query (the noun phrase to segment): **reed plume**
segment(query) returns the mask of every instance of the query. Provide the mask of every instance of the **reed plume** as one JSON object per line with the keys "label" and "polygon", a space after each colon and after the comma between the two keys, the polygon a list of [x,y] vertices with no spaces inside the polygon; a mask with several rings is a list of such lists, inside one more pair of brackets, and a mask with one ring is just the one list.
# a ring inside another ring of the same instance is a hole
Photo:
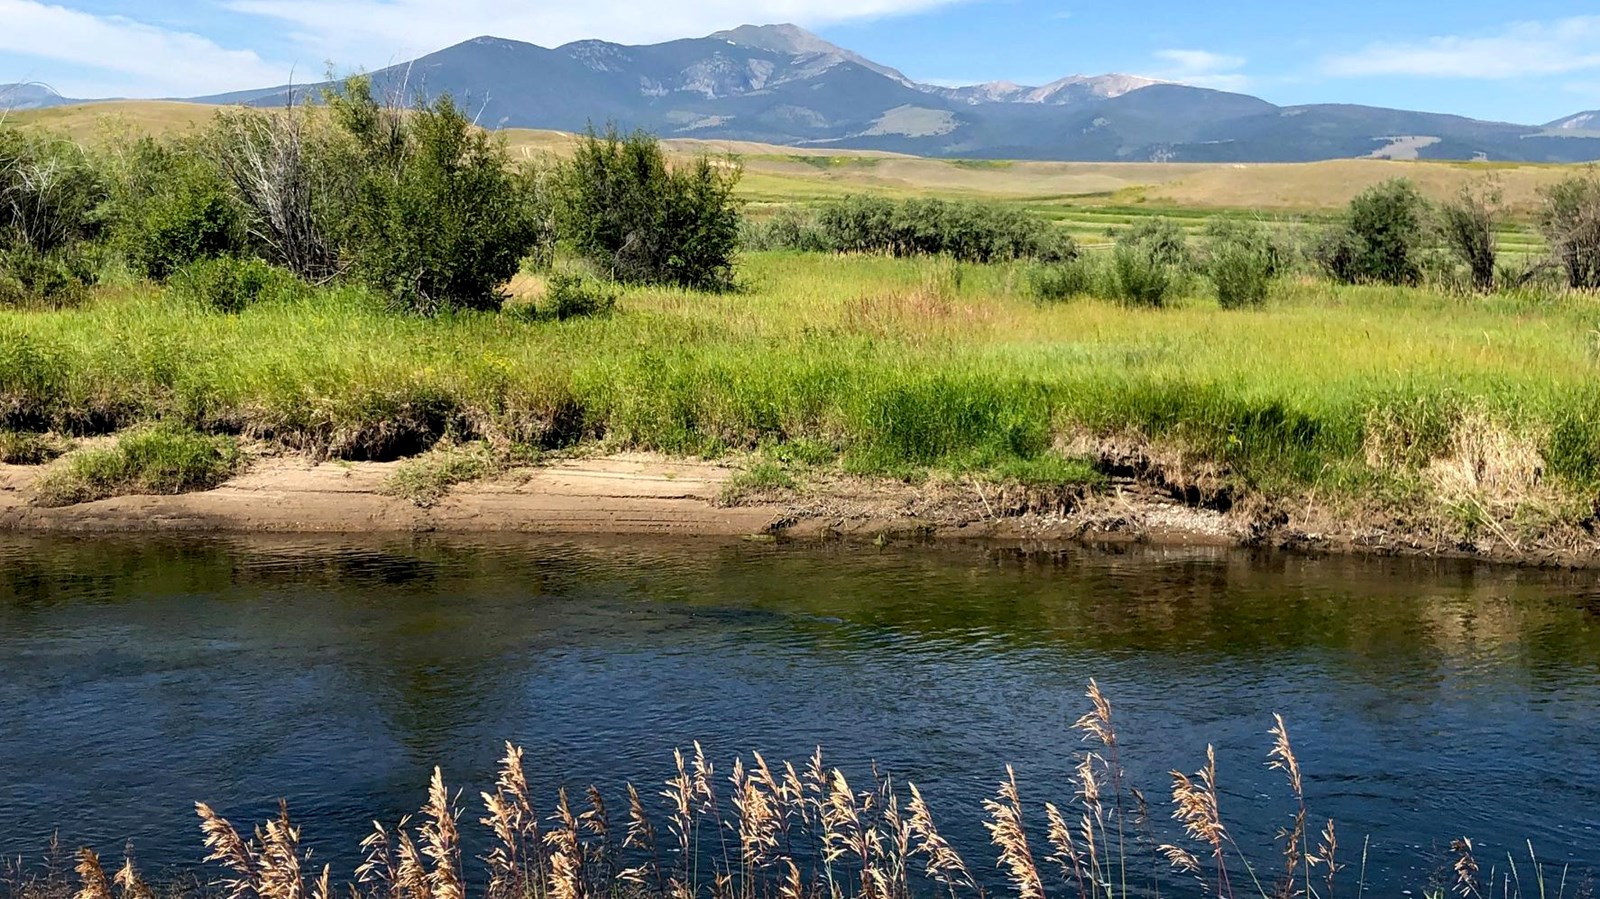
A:
{"label": "reed plume", "polygon": [[523,765],[523,750],[507,741],[500,765],[494,793],[481,793],[488,816],[480,821],[491,828],[499,841],[486,858],[491,871],[491,893],[520,897],[543,888],[546,875],[538,812],[532,799]]}
{"label": "reed plume", "polygon": [[154,899],[154,892],[138,873],[133,863],[130,845],[125,851],[123,864],[113,879],[113,883],[117,886],[121,899]]}
{"label": "reed plume", "polygon": [[396,846],[398,895],[404,899],[434,899],[432,884],[427,865],[422,851],[402,822],[401,826],[397,831],[397,844]]}
{"label": "reed plume", "polygon": [[440,768],[435,767],[430,783],[428,801],[423,810],[423,822],[419,828],[423,854],[434,862],[428,879],[434,899],[464,899],[465,893],[461,873],[459,850],[458,813],[445,786]]}
{"label": "reed plume", "polygon": [[1464,837],[1451,842],[1450,850],[1455,857],[1453,868],[1456,876],[1455,891],[1467,899],[1482,899],[1481,884],[1479,880],[1479,866],[1474,854],[1472,841],[1468,838]]}
{"label": "reed plume", "polygon": [[641,886],[653,880],[658,891],[664,895],[667,891],[663,877],[655,829],[645,809],[640,795],[635,787],[630,783],[625,787],[629,798],[629,825],[623,843],[624,849],[636,849],[646,853],[647,861],[642,865],[624,870],[619,876],[623,879]]}
{"label": "reed plume", "polygon": [[[1269,755],[1269,768],[1284,771],[1296,803],[1296,811],[1292,827],[1279,830],[1278,837],[1283,843],[1284,874],[1277,892],[1278,899],[1293,899],[1303,891],[1296,886],[1296,876],[1302,861],[1307,859],[1307,812],[1300,766],[1291,744],[1283,716],[1274,713],[1274,726],[1268,732],[1275,739]],[[1307,883],[1304,892],[1309,892],[1310,863],[1306,860],[1306,873]]]}
{"label": "reed plume", "polygon": [[1321,840],[1314,857],[1308,857],[1308,865],[1324,865],[1325,892],[1321,899],[1333,899],[1336,875],[1341,866],[1337,862],[1337,854],[1338,844],[1334,821],[1330,817],[1322,831]]}
{"label": "reed plume", "polygon": [[[1228,835],[1221,818],[1216,787],[1216,767],[1214,746],[1207,745],[1207,765],[1192,778],[1179,771],[1172,771],[1173,783],[1174,818],[1182,823],[1188,837],[1209,846],[1215,861],[1217,878],[1217,895],[1227,897],[1233,896],[1226,868],[1225,847]],[[1164,850],[1174,865],[1187,871],[1199,871],[1199,862],[1192,854],[1175,846],[1165,846]]]}
{"label": "reed plume", "polygon": [[204,802],[196,802],[196,813],[200,817],[204,846],[209,852],[203,861],[220,863],[235,875],[220,882],[228,899],[247,899],[256,895],[257,862],[255,853],[234,827]]}
{"label": "reed plume", "polygon": [[1047,839],[1054,851],[1048,857],[1060,866],[1065,879],[1076,884],[1080,899],[1088,899],[1089,894],[1088,885],[1085,879],[1083,861],[1072,835],[1072,828],[1058,807],[1052,802],[1045,805],[1048,824]]}
{"label": "reed plume", "polygon": [[1000,785],[997,799],[986,799],[983,804],[991,819],[983,824],[991,835],[991,841],[999,850],[999,866],[1005,867],[1020,899],[1045,899],[1043,884],[1027,840],[1022,804],[1013,768],[1006,765],[1007,778]]}
{"label": "reed plume", "polygon": [[[389,833],[380,822],[374,821],[372,831],[359,843],[364,858],[355,870],[356,883],[366,885],[371,885],[379,896],[388,899],[399,899],[400,879],[393,846]],[[403,818],[398,828],[403,831],[407,825],[408,820]]]}
{"label": "reed plume", "polygon": [[113,899],[111,885],[97,854],[90,848],[84,847],[76,853],[77,862],[74,869],[79,879],[80,887],[74,894],[73,899]]}
{"label": "reed plume", "polygon": [[953,899],[958,886],[977,893],[977,887],[962,857],[940,833],[919,788],[914,784],[909,784],[908,823],[914,841],[913,852],[926,858],[925,873],[946,886]]}
{"label": "reed plume", "polygon": [[556,809],[551,818],[552,828],[544,838],[551,850],[550,859],[549,891],[553,899],[581,899],[584,893],[584,863],[580,819],[572,812],[565,786],[558,789]]}

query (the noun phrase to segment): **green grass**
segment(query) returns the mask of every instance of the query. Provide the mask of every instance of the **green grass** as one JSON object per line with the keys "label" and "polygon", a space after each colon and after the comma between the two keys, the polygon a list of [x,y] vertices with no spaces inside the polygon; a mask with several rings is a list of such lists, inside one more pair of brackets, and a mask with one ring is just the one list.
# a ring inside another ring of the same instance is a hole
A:
{"label": "green grass", "polygon": [[735,506],[755,499],[768,498],[798,489],[798,482],[781,463],[773,459],[755,458],[728,479],[719,494],[718,501],[723,506]]}
{"label": "green grass", "polygon": [[230,478],[241,465],[241,456],[232,438],[201,434],[177,425],[163,423],[138,428],[120,436],[112,446],[82,450],[66,457],[41,478],[36,491],[40,504],[58,506],[82,503],[124,494],[170,494],[209,489]]}
{"label": "green grass", "polygon": [[[1248,491],[1328,497],[1413,497],[1463,421],[1492,422],[1501,436],[1533,443],[1543,461],[1542,482],[1570,497],[1592,500],[1600,483],[1600,308],[1593,297],[1528,295],[1479,298],[1395,288],[1345,288],[1314,281],[1285,281],[1264,308],[1225,312],[1202,295],[1178,296],[1167,310],[1130,310],[1094,298],[1042,306],[1031,299],[1025,266],[967,266],[957,284],[934,262],[776,253],[745,258],[742,292],[719,296],[641,289],[627,291],[613,317],[532,323],[510,315],[465,314],[434,320],[399,317],[356,290],[335,290],[224,315],[169,301],[150,287],[103,292],[82,309],[0,312],[0,427],[98,434],[160,418],[212,433],[240,433],[325,457],[387,460],[417,455],[446,436],[555,447],[598,440],[608,446],[692,454],[799,444],[858,472],[983,471],[1045,459],[1076,434],[1129,435],[1215,464]],[[1389,465],[1371,463],[1371,422],[1412,418],[1435,423],[1415,434],[1399,429],[1388,440],[1431,440],[1429,452]]]}
{"label": "green grass", "polygon": [[453,486],[490,477],[505,471],[514,464],[531,464],[537,460],[537,452],[520,447],[499,451],[482,441],[463,445],[450,441],[445,441],[423,454],[407,460],[398,467],[385,485],[385,493],[407,499],[422,508],[432,507],[444,498]]}

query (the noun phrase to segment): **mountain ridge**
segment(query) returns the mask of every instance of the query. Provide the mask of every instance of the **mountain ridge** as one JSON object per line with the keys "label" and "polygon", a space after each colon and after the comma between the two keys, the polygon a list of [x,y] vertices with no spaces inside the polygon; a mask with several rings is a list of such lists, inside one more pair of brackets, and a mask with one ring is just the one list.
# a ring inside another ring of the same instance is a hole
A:
{"label": "mountain ridge", "polygon": [[[526,127],[578,131],[599,123],[650,130],[663,136],[755,141],[779,145],[886,150],[934,157],[1099,161],[1291,162],[1360,157],[1561,162],[1600,161],[1600,113],[1582,113],[1545,125],[1487,122],[1451,115],[1345,104],[1281,107],[1256,97],[1128,74],[1071,75],[1038,87],[1002,82],[955,86],[925,84],[792,24],[745,25],[707,35],[648,45],[625,45],[598,40],[574,41],[554,48],[493,36],[478,37],[371,74],[381,91],[456,95],[488,127]],[[320,85],[272,87],[194,98],[198,102],[278,106],[295,96],[315,96]]]}

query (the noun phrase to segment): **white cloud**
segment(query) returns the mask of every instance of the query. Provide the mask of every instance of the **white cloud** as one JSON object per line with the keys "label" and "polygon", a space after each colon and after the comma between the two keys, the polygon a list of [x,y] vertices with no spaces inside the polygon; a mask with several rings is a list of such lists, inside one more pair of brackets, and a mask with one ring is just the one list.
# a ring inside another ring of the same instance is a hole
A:
{"label": "white cloud", "polygon": [[[32,0],[0,0],[0,52],[57,64],[50,68],[78,73],[63,79],[51,79],[52,86],[67,96],[167,96],[248,88],[283,82],[288,68],[270,65],[253,51],[227,49],[207,38],[194,34],[167,30],[122,16],[101,16]],[[29,76],[28,72],[17,72],[0,79]]]}
{"label": "white cloud", "polygon": [[1166,68],[1154,72],[1149,76],[1161,80],[1229,91],[1243,91],[1251,85],[1250,76],[1237,70],[1242,69],[1249,60],[1243,57],[1193,49],[1166,49],[1155,52],[1155,57],[1166,63]]}
{"label": "white cloud", "polygon": [[1499,34],[1480,36],[1438,36],[1415,42],[1389,42],[1373,44],[1355,53],[1335,56],[1325,59],[1322,68],[1328,74],[1338,76],[1408,76],[1454,78],[1497,79],[1559,74],[1600,68],[1600,16],[1587,15],[1546,22],[1523,22],[1512,24]]}
{"label": "white cloud", "polygon": [[657,2],[634,0],[591,0],[579,4],[543,0],[237,0],[225,0],[227,9],[286,23],[308,47],[343,64],[373,64],[430,51],[483,34],[552,46],[580,39],[597,38],[626,43],[644,43],[700,35],[746,23],[794,22],[807,27],[901,15],[947,5],[960,0],[698,0],[671,5],[669,12]]}

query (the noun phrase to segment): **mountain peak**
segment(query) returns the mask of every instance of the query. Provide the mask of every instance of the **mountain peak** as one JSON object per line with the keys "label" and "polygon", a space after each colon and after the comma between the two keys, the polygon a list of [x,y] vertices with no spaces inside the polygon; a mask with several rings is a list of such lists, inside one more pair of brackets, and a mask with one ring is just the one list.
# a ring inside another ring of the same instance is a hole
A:
{"label": "mountain peak", "polygon": [[857,53],[838,46],[794,23],[761,25],[742,25],[737,28],[715,32],[708,39],[722,40],[734,45],[792,56],[822,56],[853,63],[906,84],[911,82],[896,69],[876,63]]}
{"label": "mountain peak", "polygon": [[790,23],[755,25],[748,24],[711,34],[708,38],[722,40],[736,45],[792,55],[802,55],[820,53],[843,54],[847,52],[810,31]]}

